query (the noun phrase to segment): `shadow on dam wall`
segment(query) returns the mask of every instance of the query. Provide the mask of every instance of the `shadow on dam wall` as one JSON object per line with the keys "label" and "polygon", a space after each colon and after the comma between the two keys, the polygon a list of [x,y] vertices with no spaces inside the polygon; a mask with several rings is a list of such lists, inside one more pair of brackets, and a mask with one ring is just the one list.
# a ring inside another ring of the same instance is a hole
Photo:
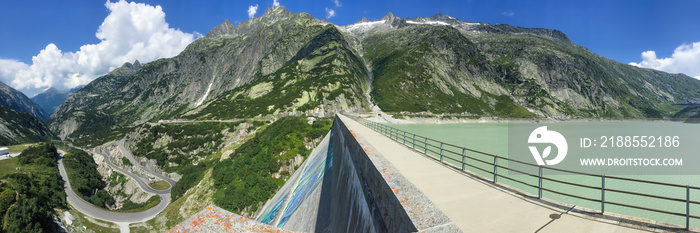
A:
{"label": "shadow on dam wall", "polygon": [[447,230],[436,226],[450,225],[451,221],[431,202],[387,161],[372,148],[361,142],[363,138],[347,128],[340,118],[336,116],[331,130],[298,170],[263,208],[256,220],[282,229],[305,232],[407,232]]}
{"label": "shadow on dam wall", "polygon": [[333,160],[334,166],[331,173],[331,179],[323,180],[330,182],[330,186],[324,183],[324,188],[331,186],[326,195],[330,202],[328,213],[330,217],[328,229],[332,232],[416,232],[416,228],[392,190],[368,156],[367,152],[360,144],[352,131],[348,130],[341,120],[336,118],[331,133],[331,138],[329,150],[334,155]]}

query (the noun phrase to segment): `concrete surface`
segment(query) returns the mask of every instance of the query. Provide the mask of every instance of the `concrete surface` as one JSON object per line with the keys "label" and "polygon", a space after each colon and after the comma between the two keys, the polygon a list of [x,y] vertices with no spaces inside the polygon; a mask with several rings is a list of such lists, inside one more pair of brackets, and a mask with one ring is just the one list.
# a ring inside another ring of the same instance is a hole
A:
{"label": "concrete surface", "polygon": [[370,146],[363,147],[353,132],[349,131],[340,121],[335,121],[332,129],[312,152],[307,159],[270,201],[266,203],[256,220],[287,230],[309,232],[461,232],[453,222],[443,213],[418,189],[405,178],[385,159]]}
{"label": "concrete surface", "polygon": [[20,155],[20,153],[8,153],[10,154],[0,155],[0,160],[2,160],[16,157]]}
{"label": "concrete surface", "polygon": [[326,201],[321,200],[322,181],[325,177],[325,168],[329,145],[330,133],[328,133],[315,149],[314,148],[305,161],[293,175],[289,178],[285,184],[275,195],[271,200],[267,202],[257,218],[258,221],[278,227],[294,231],[299,231],[314,232],[323,231],[324,225],[317,222],[324,222],[323,215],[319,215],[320,206]]}
{"label": "concrete surface", "polygon": [[294,232],[292,231],[276,228],[244,217],[212,205],[210,205],[203,210],[187,219],[166,232],[169,233],[201,233],[240,232],[258,232],[281,233]]}
{"label": "concrete surface", "polygon": [[[333,158],[331,214],[330,231],[335,232],[343,231],[352,232],[362,231],[357,225],[373,225],[376,232],[462,232],[422,191],[415,186],[389,161],[377,150],[366,141],[364,137],[351,129],[347,128],[343,121],[336,118],[332,131],[332,146]],[[366,221],[366,217],[370,218],[374,222]],[[369,208],[364,211],[363,207]]]}
{"label": "concrete surface", "polygon": [[[448,168],[440,162],[429,158],[412,150],[345,116],[338,116],[360,141],[363,147],[372,147],[395,167],[404,176],[421,191],[464,232],[643,232],[643,230],[615,224],[601,220],[591,219],[567,212],[567,210],[553,207],[516,195],[483,182],[463,173]],[[550,218],[550,214],[561,214],[561,218],[554,220]]]}

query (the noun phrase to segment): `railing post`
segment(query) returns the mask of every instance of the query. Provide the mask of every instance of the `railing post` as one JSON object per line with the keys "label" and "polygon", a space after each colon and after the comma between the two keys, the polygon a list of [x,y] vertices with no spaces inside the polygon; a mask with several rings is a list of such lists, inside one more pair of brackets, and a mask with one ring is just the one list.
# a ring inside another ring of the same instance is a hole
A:
{"label": "railing post", "polygon": [[542,165],[540,165],[539,168],[539,173],[538,177],[539,181],[538,188],[538,199],[541,199],[542,195]]}
{"label": "railing post", "polygon": [[415,149],[415,139],[416,135],[414,133],[413,136],[412,148]]}
{"label": "railing post", "polygon": [[462,153],[462,170],[465,170],[466,162],[466,148],[463,148]]}
{"label": "railing post", "polygon": [[497,158],[498,157],[494,156],[494,165],[493,174],[494,172],[493,177],[493,182],[494,184],[497,183]]}
{"label": "railing post", "polygon": [[604,214],[605,195],[605,175],[602,175],[601,193],[601,214]]}
{"label": "railing post", "polygon": [[690,231],[689,230],[690,222],[690,189],[688,183],[686,186],[686,230]]}
{"label": "railing post", "polygon": [[427,151],[428,149],[427,148],[428,144],[428,140],[429,139],[425,138],[425,145],[424,150],[425,148],[424,154],[427,155]]}
{"label": "railing post", "polygon": [[442,163],[443,159],[443,147],[444,143],[442,142],[441,141],[440,150],[440,160]]}
{"label": "railing post", "polygon": [[405,146],[406,142],[406,131],[404,131],[403,134],[403,143]]}

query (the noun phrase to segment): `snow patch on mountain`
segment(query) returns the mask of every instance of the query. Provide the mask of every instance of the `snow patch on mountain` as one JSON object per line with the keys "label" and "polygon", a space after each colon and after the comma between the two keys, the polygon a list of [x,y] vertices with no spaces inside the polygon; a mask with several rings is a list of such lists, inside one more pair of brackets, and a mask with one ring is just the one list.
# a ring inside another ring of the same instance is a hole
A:
{"label": "snow patch on mountain", "polygon": [[386,22],[386,20],[378,20],[380,21],[366,22],[358,23],[346,26],[345,27],[346,30],[351,31],[366,29],[370,29],[375,27]]}
{"label": "snow patch on mountain", "polygon": [[406,23],[413,24],[422,24],[439,25],[451,25],[449,24],[444,22],[438,21],[426,21],[420,22],[409,20],[407,20]]}

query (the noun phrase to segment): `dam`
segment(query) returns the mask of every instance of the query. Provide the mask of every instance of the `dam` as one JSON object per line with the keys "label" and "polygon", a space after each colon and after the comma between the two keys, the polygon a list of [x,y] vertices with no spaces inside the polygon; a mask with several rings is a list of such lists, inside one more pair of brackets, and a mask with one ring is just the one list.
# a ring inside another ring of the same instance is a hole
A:
{"label": "dam", "polygon": [[[244,228],[300,232],[637,232],[665,230],[683,230],[681,226],[645,221],[607,213],[603,215],[580,209],[574,206],[538,198],[501,185],[494,184],[491,180],[465,171],[425,153],[398,137],[390,138],[348,116],[336,115],[332,128],[318,147],[314,149],[298,170],[263,208],[253,222],[260,228]],[[202,226],[202,220],[190,219],[170,231],[177,232],[195,226]],[[192,221],[201,221],[197,225]]]}

